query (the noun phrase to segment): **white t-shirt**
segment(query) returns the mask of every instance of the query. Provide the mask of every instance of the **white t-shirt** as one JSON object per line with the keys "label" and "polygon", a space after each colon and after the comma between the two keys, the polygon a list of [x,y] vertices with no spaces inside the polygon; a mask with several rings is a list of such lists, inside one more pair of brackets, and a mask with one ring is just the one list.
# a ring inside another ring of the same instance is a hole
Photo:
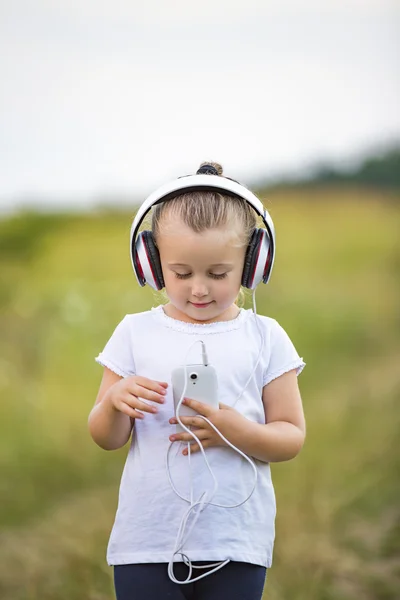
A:
{"label": "white t-shirt", "polygon": [[[166,454],[170,444],[169,437],[176,429],[168,421],[174,414],[171,380],[171,370],[184,364],[188,348],[196,339],[203,340],[206,346],[209,363],[216,368],[220,402],[232,405],[247,382],[259,355],[261,338],[252,310],[241,309],[235,320],[205,324],[193,324],[175,320],[164,313],[162,305],[145,312],[128,315],[121,321],[96,361],[122,377],[137,375],[169,383],[165,404],[158,406],[158,414],[145,413],[144,420],[135,419],[131,443],[121,480],[118,507],[107,551],[108,565],[139,563],[170,562],[180,522],[189,505],[174,492],[168,479],[166,468]],[[275,529],[274,525],[276,508],[269,463],[254,460],[258,473],[258,481],[254,493],[246,503],[236,508],[221,508],[209,505],[203,510],[183,549],[190,560],[215,562],[227,559],[271,567]],[[261,390],[272,380],[295,368],[298,375],[305,365],[285,331],[274,319],[258,315],[264,336],[264,350],[251,380],[235,408],[247,418],[258,423],[266,423]],[[248,496],[255,479],[250,463],[229,447],[212,447],[205,450],[209,462],[218,480],[218,491],[213,501],[222,504],[236,504]],[[188,456],[182,455],[183,445],[176,443],[171,450],[171,476],[177,490],[188,499],[190,493]],[[201,453],[190,456],[195,500],[206,490],[212,491],[212,481]],[[201,344],[196,344],[189,353],[188,364],[201,363]]]}

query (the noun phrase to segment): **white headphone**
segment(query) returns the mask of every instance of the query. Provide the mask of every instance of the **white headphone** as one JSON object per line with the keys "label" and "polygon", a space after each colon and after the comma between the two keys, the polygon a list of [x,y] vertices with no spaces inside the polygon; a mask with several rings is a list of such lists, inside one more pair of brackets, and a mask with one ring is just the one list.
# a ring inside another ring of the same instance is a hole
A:
{"label": "white headphone", "polygon": [[147,282],[155,291],[164,288],[164,282],[158,249],[156,245],[151,231],[143,231],[138,235],[139,227],[146,215],[154,205],[169,200],[186,192],[209,191],[225,194],[245,200],[263,220],[265,228],[255,228],[247,248],[241,282],[244,287],[254,290],[260,282],[268,283],[272,271],[275,255],[275,231],[273,221],[259,199],[249,190],[234,180],[218,175],[216,169],[211,165],[202,165],[196,175],[183,176],[162,186],[148,196],[139,208],[131,227],[130,240],[130,253],[132,266],[138,282],[143,287]]}

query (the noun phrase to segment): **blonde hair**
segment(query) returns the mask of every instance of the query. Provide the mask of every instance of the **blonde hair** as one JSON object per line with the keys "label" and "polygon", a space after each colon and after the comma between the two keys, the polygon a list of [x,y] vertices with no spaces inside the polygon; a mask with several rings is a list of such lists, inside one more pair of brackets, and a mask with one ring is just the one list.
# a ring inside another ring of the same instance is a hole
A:
{"label": "blonde hair", "polygon": [[[160,232],[162,219],[166,215],[179,216],[182,221],[196,233],[237,223],[241,226],[242,244],[247,245],[256,226],[257,222],[256,214],[245,200],[222,193],[210,191],[197,191],[184,193],[170,200],[159,204],[154,207],[151,219],[151,227],[155,243]],[[205,162],[199,166],[210,165],[215,168],[220,177],[224,171],[219,163]]]}

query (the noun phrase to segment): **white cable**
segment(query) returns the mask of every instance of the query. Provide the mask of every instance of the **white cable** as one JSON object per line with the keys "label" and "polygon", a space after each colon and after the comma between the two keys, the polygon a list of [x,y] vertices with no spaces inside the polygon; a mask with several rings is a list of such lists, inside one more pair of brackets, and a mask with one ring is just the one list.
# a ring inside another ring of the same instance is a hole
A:
{"label": "white cable", "polygon": [[[176,539],[174,550],[168,565],[168,572],[170,579],[176,583],[181,584],[191,583],[211,574],[226,565],[230,560],[223,561],[219,563],[213,563],[209,565],[202,565],[200,568],[216,567],[213,569],[195,578],[191,578],[193,568],[195,567],[187,556],[181,551],[196,523],[201,513],[210,501],[206,504],[207,492],[203,492],[198,501],[193,503],[192,485],[190,485],[190,500],[184,497],[178,492],[173,484],[170,473],[168,459],[169,452],[173,443],[171,443],[168,449],[167,456],[167,473],[171,486],[177,495],[186,501],[190,503],[190,507],[183,516]],[[183,392],[176,408],[176,417],[178,422],[184,430],[191,434],[198,444],[206,464],[214,483],[214,488],[210,498],[213,498],[218,488],[218,483],[205,454],[202,444],[194,432],[187,428],[182,422],[179,415],[179,411],[183,401],[187,387],[188,380],[187,375],[187,358],[191,349],[196,343],[201,342],[204,349],[204,343],[200,340],[196,340],[189,348],[185,357],[184,382]],[[177,580],[174,574],[174,557],[180,553],[184,563],[189,567],[189,573],[186,580]],[[189,516],[198,506],[199,508],[185,536],[184,535]],[[190,452],[190,443],[188,443],[188,455]]]}
{"label": "white cable", "polygon": [[[168,573],[171,580],[179,584],[192,583],[217,571],[228,563],[229,559],[216,563],[199,566],[193,565],[189,558],[181,551],[195,525],[202,511],[209,505],[224,508],[236,508],[248,501],[256,488],[258,474],[254,462],[248,456],[228,441],[216,427],[204,415],[196,415],[197,418],[201,418],[211,426],[226,444],[243,457],[251,466],[255,474],[254,484],[249,495],[242,502],[231,505],[223,505],[212,501],[218,489],[218,482],[208,462],[202,443],[191,429],[187,428],[181,421],[179,413],[187,388],[188,381],[187,372],[187,360],[189,352],[196,343],[202,343],[202,357],[204,365],[208,365],[208,360],[204,342],[200,340],[195,340],[188,349],[185,358],[184,385],[182,394],[176,408],[176,418],[181,427],[192,436],[198,445],[214,483],[214,487],[209,500],[207,496],[207,492],[203,492],[198,501],[193,502],[193,486],[190,457],[191,457],[190,442],[188,442],[188,456],[190,476],[190,499],[186,498],[179,493],[172,481],[169,465],[169,455],[173,442],[169,446],[166,457],[167,474],[171,487],[179,497],[190,504],[188,509],[183,516],[178,531],[172,556],[168,566]],[[256,325],[261,337],[260,351],[255,365],[250,376],[239,395],[231,406],[234,407],[241,397],[251,380],[261,358],[264,348],[264,337],[256,311],[255,290],[253,290],[253,313],[256,320]],[[177,580],[173,572],[174,558],[177,554],[181,555],[183,562],[189,567],[189,574],[185,580]],[[211,567],[217,567],[191,580],[193,568],[202,569]],[[199,506],[199,510],[195,513],[193,521],[185,534],[187,523],[191,514]]]}

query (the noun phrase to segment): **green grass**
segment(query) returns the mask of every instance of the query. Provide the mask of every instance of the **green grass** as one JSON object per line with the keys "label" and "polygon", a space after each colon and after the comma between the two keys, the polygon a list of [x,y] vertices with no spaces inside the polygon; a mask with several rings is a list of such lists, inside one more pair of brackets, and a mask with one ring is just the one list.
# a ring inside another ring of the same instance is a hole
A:
{"label": "green grass", "polygon": [[[276,225],[278,254],[271,284],[258,289],[257,310],[279,320],[308,364],[300,380],[308,427],[306,444],[298,459],[272,466],[278,506],[277,535],[273,567],[269,573],[265,596],[269,600],[393,600],[400,597],[399,429],[400,355],[399,333],[400,213],[398,198],[384,198],[377,192],[319,190],[272,194],[266,201]],[[105,562],[105,550],[116,507],[118,484],[127,449],[112,453],[103,452],[91,440],[87,430],[87,417],[96,396],[102,371],[92,358],[101,350],[116,324],[126,313],[142,310],[158,302],[150,289],[139,289],[132,274],[128,251],[131,214],[99,214],[75,216],[23,214],[0,222],[0,304],[1,308],[0,373],[1,401],[0,408],[0,597],[9,600],[112,600],[112,572]]]}

